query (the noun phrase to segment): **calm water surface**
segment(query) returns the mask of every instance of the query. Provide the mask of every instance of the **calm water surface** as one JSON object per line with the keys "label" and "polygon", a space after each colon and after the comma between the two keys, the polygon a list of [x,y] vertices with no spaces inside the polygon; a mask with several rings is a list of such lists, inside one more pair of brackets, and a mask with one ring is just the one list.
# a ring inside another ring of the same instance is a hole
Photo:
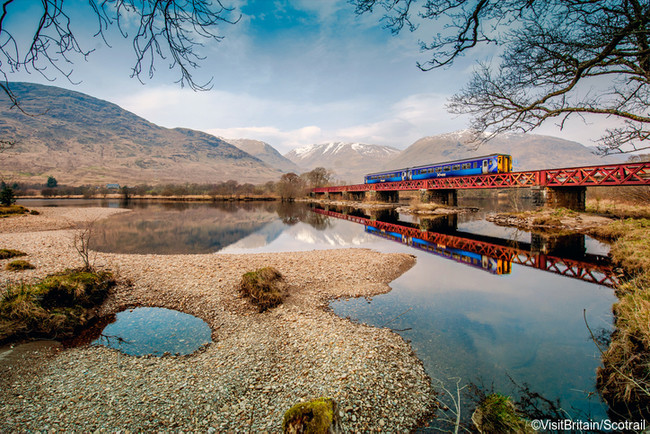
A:
{"label": "calm water surface", "polygon": [[[391,327],[409,341],[432,378],[449,389],[471,383],[518,397],[524,387],[553,401],[559,400],[561,408],[575,419],[605,419],[606,411],[595,390],[595,372],[600,363],[600,356],[585,324],[583,313],[595,333],[608,336],[612,329],[611,305],[616,301],[607,272],[606,256],[608,247],[586,236],[549,238],[510,228],[502,228],[485,221],[481,212],[447,219],[421,222],[414,218],[389,214],[370,216],[394,224],[389,226],[367,220],[349,221],[349,215],[362,213],[348,210],[311,211],[302,204],[131,204],[132,214],[114,216],[99,222],[95,248],[102,251],[132,253],[251,253],[358,247],[387,252],[402,252],[417,256],[416,266],[391,283],[392,292],[371,299],[352,299],[333,302],[330,307],[339,315],[372,325]],[[464,398],[464,415],[470,414],[468,398]],[[495,252],[507,253],[509,260],[499,259]],[[482,203],[483,207],[497,208],[498,203]]]}
{"label": "calm water surface", "polygon": [[123,311],[116,314],[115,321],[106,326],[99,337],[90,344],[93,345],[101,345],[116,349],[126,354],[138,356],[147,355],[161,356],[167,353],[175,355],[186,355],[192,353],[202,346],[211,342],[211,330],[207,323],[200,319],[188,314],[173,310],[154,307],[141,307]]}

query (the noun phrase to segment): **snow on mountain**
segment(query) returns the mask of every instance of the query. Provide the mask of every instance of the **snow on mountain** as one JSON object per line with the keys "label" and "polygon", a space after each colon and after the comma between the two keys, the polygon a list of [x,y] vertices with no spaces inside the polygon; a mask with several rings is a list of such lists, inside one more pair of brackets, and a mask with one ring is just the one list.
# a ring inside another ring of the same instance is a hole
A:
{"label": "snow on mountain", "polygon": [[324,167],[334,173],[337,179],[353,182],[362,182],[364,174],[377,170],[385,162],[397,156],[401,152],[393,147],[359,143],[335,142],[320,144],[314,144],[297,148],[288,153],[284,156],[299,166],[310,170],[317,167]]}

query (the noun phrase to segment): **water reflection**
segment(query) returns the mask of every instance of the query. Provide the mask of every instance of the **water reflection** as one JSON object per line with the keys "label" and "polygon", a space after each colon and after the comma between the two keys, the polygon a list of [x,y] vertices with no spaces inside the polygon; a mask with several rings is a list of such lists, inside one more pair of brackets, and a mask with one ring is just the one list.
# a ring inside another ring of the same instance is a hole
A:
{"label": "water reflection", "polygon": [[116,349],[126,354],[139,356],[146,355],[161,356],[165,354],[184,355],[191,354],[200,347],[211,342],[211,329],[203,320],[188,314],[169,309],[150,307],[142,307],[119,312],[116,316],[115,321],[105,327],[98,338],[92,341],[91,345],[101,345]]}
{"label": "water reflection", "polygon": [[417,223],[400,222],[394,212],[384,210],[378,215],[364,216],[357,210],[352,213],[343,209],[335,211],[319,208],[313,208],[315,213],[355,222],[364,226],[366,233],[474,267],[497,275],[510,274],[513,263],[611,287],[616,286],[618,279],[608,256],[586,253],[585,236],[581,234],[555,235],[530,234],[531,242],[527,243],[513,239],[506,239],[457,231],[457,219],[456,215],[422,219]]}
{"label": "water reflection", "polygon": [[[106,252],[123,253],[187,254],[194,253],[210,253],[218,251],[252,234],[258,232],[277,221],[276,207],[274,203],[242,204],[227,203],[208,204],[186,203],[160,203],[132,202],[132,212],[102,220],[95,224],[91,246],[95,250]],[[282,232],[282,225],[276,227],[264,241],[268,243]]]}

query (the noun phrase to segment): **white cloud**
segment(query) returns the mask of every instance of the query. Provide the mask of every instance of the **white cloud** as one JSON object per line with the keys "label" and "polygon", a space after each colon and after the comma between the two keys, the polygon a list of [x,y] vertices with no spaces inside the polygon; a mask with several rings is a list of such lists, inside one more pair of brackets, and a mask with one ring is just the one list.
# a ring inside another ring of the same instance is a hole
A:
{"label": "white cloud", "polygon": [[323,142],[329,140],[322,130],[316,126],[308,126],[293,130],[282,130],[276,127],[269,126],[257,127],[239,127],[215,129],[205,129],[204,132],[228,139],[232,139],[243,138],[263,141],[270,144],[282,154],[284,154],[297,147],[307,144]]}

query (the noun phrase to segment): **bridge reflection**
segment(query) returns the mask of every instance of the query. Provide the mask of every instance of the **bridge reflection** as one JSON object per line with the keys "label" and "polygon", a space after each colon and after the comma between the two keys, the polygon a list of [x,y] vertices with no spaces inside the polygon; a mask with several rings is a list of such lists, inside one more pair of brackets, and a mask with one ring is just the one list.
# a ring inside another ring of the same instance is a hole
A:
{"label": "bridge reflection", "polygon": [[383,211],[373,217],[366,216],[357,210],[349,211],[314,208],[313,211],[318,214],[354,222],[365,226],[365,231],[369,234],[393,241],[494,274],[501,275],[510,274],[513,263],[613,288],[618,282],[617,276],[607,256],[585,253],[585,235],[577,234],[555,236],[532,234],[530,243],[501,238],[456,231],[457,220],[455,215],[432,219],[426,219],[419,223],[413,223],[398,221],[396,213]]}

